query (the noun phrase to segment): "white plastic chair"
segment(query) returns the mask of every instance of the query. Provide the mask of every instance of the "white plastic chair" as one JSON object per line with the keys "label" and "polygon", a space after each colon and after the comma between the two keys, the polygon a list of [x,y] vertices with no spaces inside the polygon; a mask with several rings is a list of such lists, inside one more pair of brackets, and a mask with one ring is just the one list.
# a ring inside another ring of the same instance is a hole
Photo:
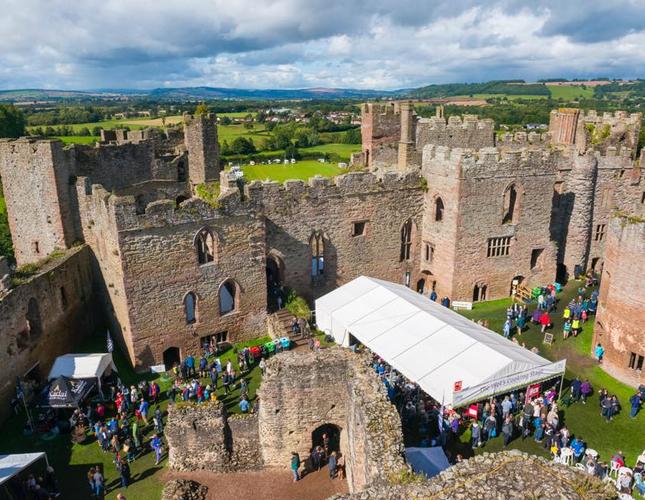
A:
{"label": "white plastic chair", "polygon": [[616,479],[618,476],[618,471],[620,468],[619,464],[615,461],[611,461],[610,464],[609,476],[611,477],[613,473]]}
{"label": "white plastic chair", "polygon": [[584,465],[580,463],[576,463],[575,466],[578,469],[582,470],[586,472],[587,471],[585,466]]}

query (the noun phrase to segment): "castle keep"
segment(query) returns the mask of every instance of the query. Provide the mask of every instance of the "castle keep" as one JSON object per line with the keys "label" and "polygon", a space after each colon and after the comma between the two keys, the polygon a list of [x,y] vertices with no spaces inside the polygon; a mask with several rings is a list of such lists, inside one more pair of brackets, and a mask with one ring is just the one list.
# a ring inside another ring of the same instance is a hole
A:
{"label": "castle keep", "polygon": [[[641,114],[603,114],[566,109],[552,112],[549,132],[496,136],[494,122],[470,116],[418,118],[409,102],[362,105],[363,152],[353,160],[365,170],[329,179],[314,177],[308,181],[256,182],[240,186],[220,169],[216,121],[213,115],[186,116],[183,130],[105,131],[95,148],[32,138],[0,141],[0,166],[18,265],[38,262],[53,252],[83,246],[88,261],[83,286],[90,286],[114,334],[137,368],[172,362],[197,349],[205,339],[238,341],[264,334],[267,311],[272,311],[274,286],[285,285],[310,301],[362,274],[401,283],[427,294],[432,290],[453,300],[478,301],[508,296],[513,285],[538,286],[590,268],[601,270],[605,257],[605,242],[614,210],[644,214],[645,191],[636,154]],[[17,336],[26,326],[13,322],[8,336]]]}

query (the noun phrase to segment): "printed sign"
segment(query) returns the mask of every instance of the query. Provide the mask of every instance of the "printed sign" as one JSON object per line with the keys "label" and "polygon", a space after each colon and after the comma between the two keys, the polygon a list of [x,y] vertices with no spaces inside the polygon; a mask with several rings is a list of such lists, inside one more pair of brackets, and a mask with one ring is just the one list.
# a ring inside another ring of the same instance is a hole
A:
{"label": "printed sign", "polygon": [[545,333],[544,339],[542,343],[547,344],[551,345],[553,343],[553,339],[554,337],[552,333]]}
{"label": "printed sign", "polygon": [[452,308],[455,309],[461,309],[472,310],[473,306],[473,302],[459,301],[453,301],[452,304]]}
{"label": "printed sign", "polygon": [[526,394],[526,401],[524,402],[528,402],[535,398],[539,396],[540,392],[540,384],[533,384],[528,387]]}
{"label": "printed sign", "polygon": [[458,392],[462,390],[462,381],[456,381],[454,384],[454,392]]}
{"label": "printed sign", "polygon": [[488,397],[498,394],[510,391],[517,388],[526,386],[533,382],[542,381],[558,376],[564,373],[566,368],[566,360],[562,360],[557,362],[533,368],[524,372],[511,375],[507,377],[486,382],[477,386],[464,388],[462,391],[453,394],[452,408],[456,408],[472,402],[480,401]]}
{"label": "printed sign", "polygon": [[165,373],[166,369],[164,364],[160,364],[162,365],[155,365],[150,367],[151,372],[154,373]]}

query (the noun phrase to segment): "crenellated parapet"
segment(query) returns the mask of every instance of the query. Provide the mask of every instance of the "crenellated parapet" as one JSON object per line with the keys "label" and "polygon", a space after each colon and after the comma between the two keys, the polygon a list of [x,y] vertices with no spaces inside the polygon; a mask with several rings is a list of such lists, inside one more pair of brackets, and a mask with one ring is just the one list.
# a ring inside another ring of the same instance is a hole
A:
{"label": "crenellated parapet", "polygon": [[547,146],[550,142],[550,134],[546,133],[541,133],[533,131],[528,132],[522,131],[512,133],[505,133],[497,136],[497,146],[509,148],[520,148],[530,146]]}

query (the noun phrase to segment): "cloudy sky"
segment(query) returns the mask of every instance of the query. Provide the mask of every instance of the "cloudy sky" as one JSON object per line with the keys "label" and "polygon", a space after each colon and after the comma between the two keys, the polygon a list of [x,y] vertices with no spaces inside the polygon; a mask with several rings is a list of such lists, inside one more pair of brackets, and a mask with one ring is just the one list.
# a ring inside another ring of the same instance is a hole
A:
{"label": "cloudy sky", "polygon": [[629,78],[645,76],[645,0],[485,0],[125,0],[0,0],[0,89],[21,88],[144,88],[206,85],[245,88],[277,88],[330,87],[396,89],[435,83],[485,81],[490,79],[605,76]]}

